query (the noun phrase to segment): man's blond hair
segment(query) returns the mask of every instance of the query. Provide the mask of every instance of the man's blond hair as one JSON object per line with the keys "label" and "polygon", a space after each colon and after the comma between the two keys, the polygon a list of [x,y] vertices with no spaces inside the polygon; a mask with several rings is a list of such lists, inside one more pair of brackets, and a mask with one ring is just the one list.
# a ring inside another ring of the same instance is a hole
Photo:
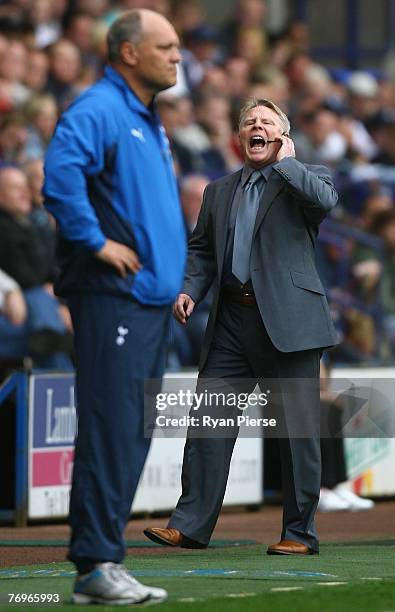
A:
{"label": "man's blond hair", "polygon": [[268,99],[260,99],[254,98],[248,100],[241,109],[239,119],[239,129],[241,128],[245,120],[246,115],[254,108],[261,106],[266,107],[274,111],[276,115],[278,115],[284,136],[289,134],[291,128],[289,120],[287,116],[275,103]]}

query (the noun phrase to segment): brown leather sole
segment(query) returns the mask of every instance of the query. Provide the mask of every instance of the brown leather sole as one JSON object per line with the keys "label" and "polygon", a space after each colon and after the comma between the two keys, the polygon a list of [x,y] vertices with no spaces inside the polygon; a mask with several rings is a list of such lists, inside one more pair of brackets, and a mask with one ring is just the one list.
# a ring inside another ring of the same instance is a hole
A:
{"label": "brown leather sole", "polygon": [[309,548],[307,552],[299,552],[283,551],[269,550],[268,548],[267,553],[269,555],[284,555],[301,556],[318,555],[319,553],[320,552],[316,551],[310,549]]}
{"label": "brown leather sole", "polygon": [[306,545],[300,542],[291,540],[287,540],[285,539],[276,544],[269,546],[267,550],[267,554],[272,555],[285,555],[302,556],[306,556],[320,553],[310,548]]}
{"label": "brown leather sole", "polygon": [[173,529],[169,530],[169,538],[167,535],[167,529],[148,528],[143,531],[144,535],[152,541],[156,543],[164,546],[175,547],[180,547],[190,549],[204,549],[208,547],[200,543],[189,538],[178,532],[179,536],[174,533],[178,530]]}
{"label": "brown leather sole", "polygon": [[[147,528],[143,530],[144,535],[152,541],[158,544],[166,546],[174,547],[181,546],[183,536],[180,532],[176,532],[176,530],[169,530],[166,528]],[[169,532],[169,534],[166,533]]]}

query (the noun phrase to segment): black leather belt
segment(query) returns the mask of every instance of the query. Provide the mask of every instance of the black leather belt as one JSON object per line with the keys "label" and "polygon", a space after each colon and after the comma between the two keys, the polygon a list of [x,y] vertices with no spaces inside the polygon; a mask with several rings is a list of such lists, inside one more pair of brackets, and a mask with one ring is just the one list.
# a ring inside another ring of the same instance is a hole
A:
{"label": "black leather belt", "polygon": [[240,304],[246,306],[256,306],[257,305],[255,294],[252,292],[241,292],[226,288],[224,288],[221,294],[223,299],[228,302],[232,302]]}

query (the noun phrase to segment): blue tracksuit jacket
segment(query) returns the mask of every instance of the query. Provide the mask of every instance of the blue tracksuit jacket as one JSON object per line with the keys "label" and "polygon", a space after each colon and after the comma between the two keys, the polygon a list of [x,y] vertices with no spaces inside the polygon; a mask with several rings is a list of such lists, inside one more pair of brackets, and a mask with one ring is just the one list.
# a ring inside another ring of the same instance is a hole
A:
{"label": "blue tracksuit jacket", "polygon": [[[55,286],[57,294],[64,295],[88,291],[121,295],[132,295],[143,304],[162,305],[172,302],[182,285],[186,253],[186,240],[172,160],[167,138],[155,110],[146,108],[134,94],[119,73],[107,65],[104,77],[78,98],[61,117],[46,155],[44,192],[45,205],[57,220],[60,238],[58,250],[62,272]],[[94,254],[104,246],[106,238],[128,245],[137,252],[143,267],[136,275],[131,274],[125,279],[120,277],[113,268],[97,259]]]}

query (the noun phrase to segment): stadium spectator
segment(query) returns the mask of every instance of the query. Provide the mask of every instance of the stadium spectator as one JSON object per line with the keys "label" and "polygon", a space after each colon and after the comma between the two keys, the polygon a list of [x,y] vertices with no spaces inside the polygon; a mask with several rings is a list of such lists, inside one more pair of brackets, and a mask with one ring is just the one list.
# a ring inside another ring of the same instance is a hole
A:
{"label": "stadium spectator", "polygon": [[363,71],[357,71],[351,74],[347,82],[347,88],[351,110],[354,117],[366,124],[376,115],[379,110],[379,103],[378,94],[379,90],[377,80],[370,73]]}
{"label": "stadium spectator", "polygon": [[388,189],[380,188],[377,192],[370,194],[362,204],[360,217],[356,219],[357,223],[359,221],[362,228],[369,232],[370,231],[375,217],[379,213],[390,210],[395,208],[394,198],[393,200]]}
{"label": "stadium spectator", "polygon": [[96,20],[88,13],[80,13],[72,13],[69,17],[65,33],[65,37],[78,47],[81,53],[82,71],[81,81],[87,85],[93,82],[100,76],[104,66],[102,59],[95,50],[95,32]]}
{"label": "stadium spectator", "polygon": [[290,96],[288,79],[283,72],[272,66],[258,72],[254,81],[252,82],[248,92],[248,97],[272,99],[276,104],[281,105],[282,108],[289,109],[290,103]]}
{"label": "stadium spectator", "polygon": [[387,210],[381,210],[373,216],[369,227],[370,231],[383,240],[384,252],[382,260],[373,249],[360,248],[354,252],[353,257],[354,264],[353,269],[354,276],[358,279],[358,288],[364,293],[365,301],[374,299],[378,293],[382,310],[382,319],[385,333],[392,359],[395,359],[395,209],[392,207]]}
{"label": "stadium spectator", "polygon": [[26,176],[21,170],[11,167],[2,167],[0,171],[0,232],[1,236],[0,255],[0,267],[14,279],[23,290],[42,286],[52,282],[54,271],[54,255],[51,245],[41,243],[31,219],[32,205],[28,183]]}
{"label": "stadium spectator", "polygon": [[303,152],[303,158],[310,157],[311,160],[315,159],[318,162],[327,164],[331,166],[336,166],[345,156],[347,149],[347,145],[346,140],[339,130],[339,123],[336,114],[331,110],[319,107],[313,113],[303,115],[303,131],[309,140],[310,152]]}
{"label": "stadium spectator", "polygon": [[[210,290],[205,299],[199,304],[195,310],[194,315],[187,326],[181,326],[173,319],[171,323],[171,335],[170,354],[168,364],[169,367],[174,370],[182,368],[194,368],[198,362],[205,330],[207,325],[209,313],[213,296]],[[182,208],[188,240],[190,238],[197,222],[203,198],[204,191],[209,182],[207,176],[196,174],[191,174],[182,179],[180,187],[180,195]]]}
{"label": "stadium spectator", "polygon": [[28,135],[26,125],[26,121],[23,115],[15,112],[4,114],[0,119],[0,166],[8,164],[17,166],[22,164],[26,161],[25,154],[25,147]]}
{"label": "stadium spectator", "polygon": [[211,66],[213,67],[209,67],[204,71],[204,76],[200,84],[199,92],[207,92],[225,96],[228,100],[230,92],[228,76],[225,70],[222,66],[216,65]]}
{"label": "stadium spectator", "polygon": [[43,159],[50,140],[53,134],[58,117],[58,108],[54,97],[50,95],[41,95],[32,98],[26,108],[25,113],[27,121],[27,137],[23,157],[27,161],[34,159]]}
{"label": "stadium spectator", "polygon": [[237,56],[233,56],[227,58],[224,64],[224,68],[228,79],[228,93],[233,104],[236,103],[240,104],[242,101],[248,97],[248,91],[250,86],[251,72],[249,63],[246,59]]}
{"label": "stadium spectator", "polygon": [[53,296],[52,287],[54,254],[50,243],[45,246],[30,216],[32,208],[27,180],[23,172],[17,168],[3,167],[0,171],[0,268],[12,278],[24,293],[24,298],[27,304],[28,316],[24,326],[16,325],[11,321],[0,319],[0,353],[3,358],[22,358],[27,355],[32,357],[37,367],[69,369],[73,366],[68,355],[72,346],[71,337],[63,319],[59,301]]}
{"label": "stadium spectator", "polygon": [[[174,167],[177,177],[181,178],[188,171],[194,167],[194,155],[192,151],[184,145],[176,138],[176,134],[184,127],[182,116],[182,112],[183,98],[178,98],[166,95],[158,97],[157,107],[169,142],[173,158]],[[190,116],[185,116],[186,127],[192,119]]]}
{"label": "stadium spectator", "polygon": [[374,156],[377,150],[371,137],[361,122],[354,119],[348,115],[344,108],[340,108],[335,104],[321,104],[322,100],[318,100],[315,111],[302,115],[300,124],[304,132],[308,137],[313,148],[310,152],[312,159],[321,160],[335,168],[347,158],[354,164],[362,165]]}
{"label": "stadium spectator", "polygon": [[204,191],[209,182],[207,176],[196,174],[187,176],[182,180],[180,188],[180,193],[182,209],[187,230],[188,239],[192,233],[196,226],[203,198]]}
{"label": "stadium spectator", "polygon": [[376,155],[372,161],[376,164],[379,164],[393,168],[395,167],[395,114],[391,113],[382,119],[380,123],[375,125],[374,132],[376,143],[379,139],[380,148]]}
{"label": "stadium spectator", "polygon": [[[285,34],[279,37],[279,41],[285,42],[286,49],[286,53],[283,53],[284,58],[289,57],[298,53],[311,53],[310,44],[310,34],[308,26],[305,22],[296,20],[291,22],[287,28]],[[284,62],[279,62],[279,65],[284,65]]]}
{"label": "stadium spectator", "polygon": [[44,48],[56,42],[61,37],[62,31],[62,23],[61,21],[66,9],[66,0],[32,0],[28,6],[28,14],[34,29],[35,42],[36,48]]}
{"label": "stadium spectator", "polygon": [[183,34],[185,32],[191,31],[204,24],[207,23],[205,14],[201,3],[197,0],[177,0],[173,9],[172,20],[175,27],[179,34]]}
{"label": "stadium spectator", "polygon": [[32,96],[43,93],[48,79],[49,65],[49,59],[47,54],[45,51],[37,49],[30,49],[28,56],[27,67],[24,79],[25,84],[29,89],[31,97]]}
{"label": "stadium spectator", "polygon": [[0,269],[0,311],[8,320],[13,326],[20,326],[26,321],[27,315],[27,306],[22,292],[19,286],[14,279],[13,279]]}
{"label": "stadium spectator", "polygon": [[19,40],[10,40],[5,51],[2,54],[0,62],[0,83],[2,104],[3,108],[8,102],[8,110],[19,109],[26,103],[29,97],[29,91],[23,83],[26,74],[28,61],[28,52],[24,43]]}
{"label": "stadium spectator", "polygon": [[242,57],[247,60],[252,71],[265,60],[268,46],[268,41],[264,25],[266,14],[266,4],[265,0],[238,0],[234,16],[223,26],[221,34],[221,42],[225,51],[226,55],[236,55]]}
{"label": "stadium spectator", "polygon": [[206,24],[199,24],[195,29],[184,32],[184,47],[182,52],[183,58],[183,67],[188,86],[192,92],[199,87],[208,69],[215,67],[220,57],[220,51],[218,39],[218,32],[214,27]]}
{"label": "stadium spectator", "polygon": [[[29,161],[24,165],[23,169],[27,178],[30,191],[32,206],[32,210],[30,216],[31,221],[34,225],[39,236],[38,246],[41,246],[43,252],[47,257],[50,252],[55,257],[55,244],[56,240],[55,223],[54,219],[43,206],[43,200],[42,189],[44,181],[44,160],[36,158]],[[69,320],[67,313],[64,320]],[[68,324],[68,327],[71,331],[71,325]]]}
{"label": "stadium spectator", "polygon": [[284,67],[284,71],[288,79],[291,93],[293,97],[294,104],[298,102],[298,98],[302,95],[305,81],[305,76],[308,69],[313,65],[313,61],[311,57],[307,52],[297,51],[287,59],[287,61]]}
{"label": "stadium spectator", "polygon": [[105,15],[108,10],[109,12],[110,4],[109,0],[76,0],[74,9],[77,13],[79,12],[88,14],[96,20],[100,20]]}
{"label": "stadium spectator", "polygon": [[46,88],[46,91],[54,96],[61,111],[65,110],[79,93],[81,89],[79,79],[81,72],[81,55],[77,46],[71,42],[65,39],[61,39],[51,47],[49,52],[50,64],[49,76]]}
{"label": "stadium spectator", "polygon": [[204,174],[212,180],[223,176],[232,169],[240,166],[240,161],[231,149],[232,135],[233,135],[229,101],[225,96],[214,93],[202,92],[196,100],[195,105],[196,121],[192,121],[189,125],[174,131],[174,140],[176,145],[180,145],[187,150],[189,156],[185,159],[181,155],[177,156],[183,174],[198,173]]}
{"label": "stadium spectator", "polygon": [[67,23],[65,34],[66,38],[76,45],[82,53],[82,59],[83,63],[87,61],[97,61],[93,53],[93,33],[95,22],[94,18],[90,13],[74,12],[69,17]]}
{"label": "stadium spectator", "polygon": [[43,208],[43,199],[42,190],[44,179],[44,163],[42,158],[36,158],[29,161],[22,167],[28,180],[33,209]]}

